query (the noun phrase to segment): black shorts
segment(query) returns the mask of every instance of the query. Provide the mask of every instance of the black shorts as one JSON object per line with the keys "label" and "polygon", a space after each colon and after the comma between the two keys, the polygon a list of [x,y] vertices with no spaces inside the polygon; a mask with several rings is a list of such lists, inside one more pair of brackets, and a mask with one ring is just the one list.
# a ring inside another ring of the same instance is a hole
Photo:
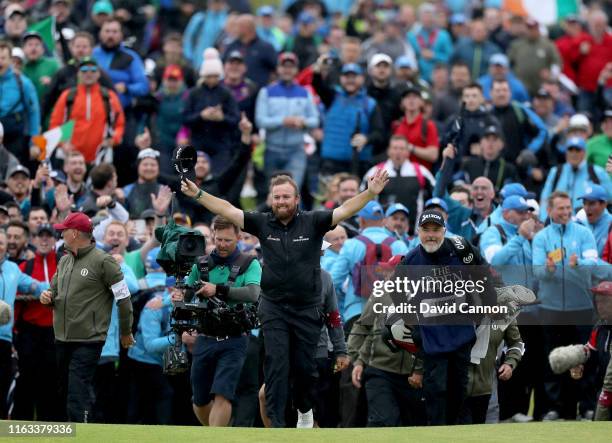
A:
{"label": "black shorts", "polygon": [[191,382],[193,394],[193,402],[196,406],[201,407],[211,402],[215,395],[220,395],[230,401],[234,400],[235,392],[240,379],[241,371],[246,357],[248,342],[248,335],[220,340],[206,336],[198,336],[192,352],[193,357],[191,371]]}

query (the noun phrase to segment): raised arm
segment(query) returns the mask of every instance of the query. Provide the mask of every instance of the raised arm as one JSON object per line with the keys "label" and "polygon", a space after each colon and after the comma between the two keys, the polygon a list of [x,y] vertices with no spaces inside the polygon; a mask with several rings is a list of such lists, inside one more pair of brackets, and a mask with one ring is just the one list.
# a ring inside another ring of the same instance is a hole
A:
{"label": "raised arm", "polygon": [[389,180],[388,174],[386,170],[383,169],[377,170],[375,174],[368,178],[368,185],[367,189],[356,196],[348,200],[333,211],[332,225],[334,226],[351,217],[359,211],[371,200],[381,193]]}
{"label": "raised arm", "polygon": [[198,188],[196,184],[186,178],[181,184],[181,191],[187,196],[195,199],[200,204],[214,214],[222,216],[241,228],[244,228],[244,212],[237,208],[227,201],[216,197]]}

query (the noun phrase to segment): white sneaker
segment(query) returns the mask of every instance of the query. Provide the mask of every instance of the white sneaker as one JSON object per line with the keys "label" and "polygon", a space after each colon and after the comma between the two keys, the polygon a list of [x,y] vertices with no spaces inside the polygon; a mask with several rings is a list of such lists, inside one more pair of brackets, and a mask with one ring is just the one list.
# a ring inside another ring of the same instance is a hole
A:
{"label": "white sneaker", "polygon": [[542,421],[558,421],[559,419],[559,415],[556,411],[552,410],[548,412],[543,416]]}
{"label": "white sneaker", "polygon": [[313,413],[312,409],[304,413],[301,413],[298,409],[298,418],[296,428],[313,428],[314,426],[314,420]]}
{"label": "white sneaker", "polygon": [[518,413],[513,416],[512,415],[511,421],[515,423],[527,423],[533,421],[533,417],[520,413]]}

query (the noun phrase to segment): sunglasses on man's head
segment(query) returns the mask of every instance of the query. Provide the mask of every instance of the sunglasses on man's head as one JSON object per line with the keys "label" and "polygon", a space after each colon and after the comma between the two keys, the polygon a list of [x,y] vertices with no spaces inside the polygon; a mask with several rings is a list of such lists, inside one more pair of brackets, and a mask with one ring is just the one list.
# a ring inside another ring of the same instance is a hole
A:
{"label": "sunglasses on man's head", "polygon": [[80,72],[97,72],[99,67],[91,65],[89,66],[84,66],[80,68]]}

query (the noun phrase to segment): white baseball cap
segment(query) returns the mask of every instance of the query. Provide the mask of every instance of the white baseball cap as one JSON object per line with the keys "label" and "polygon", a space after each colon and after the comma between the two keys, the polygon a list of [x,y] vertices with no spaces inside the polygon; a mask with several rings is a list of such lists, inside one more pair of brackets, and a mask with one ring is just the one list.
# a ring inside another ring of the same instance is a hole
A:
{"label": "white baseball cap", "polygon": [[392,67],[393,63],[392,59],[389,55],[382,53],[378,53],[373,56],[372,57],[369,62],[369,68],[375,67],[376,66],[381,63],[386,63]]}
{"label": "white baseball cap", "polygon": [[583,114],[575,114],[570,118],[569,123],[569,127],[570,129],[575,128],[581,128],[588,129],[590,126],[590,122],[587,116]]}

